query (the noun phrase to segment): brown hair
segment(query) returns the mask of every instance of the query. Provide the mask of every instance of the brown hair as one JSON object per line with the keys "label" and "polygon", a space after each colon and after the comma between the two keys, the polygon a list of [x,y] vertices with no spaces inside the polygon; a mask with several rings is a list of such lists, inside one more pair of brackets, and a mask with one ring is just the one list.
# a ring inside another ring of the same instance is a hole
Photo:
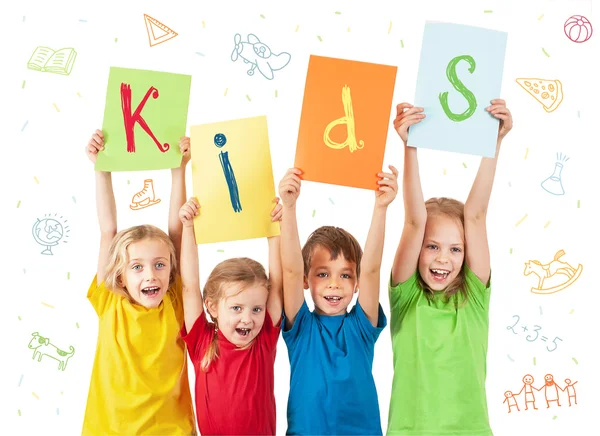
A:
{"label": "brown hair", "polygon": [[171,289],[171,285],[174,283],[177,272],[177,263],[175,247],[167,234],[157,227],[150,225],[137,225],[121,231],[115,235],[110,245],[105,277],[105,286],[113,292],[126,298],[133,302],[133,300],[123,284],[122,279],[128,260],[127,248],[132,244],[144,240],[154,240],[162,242],[166,245],[169,251],[170,275],[169,288],[168,292],[173,300],[175,294]]}
{"label": "brown hair", "polygon": [[[460,225],[464,234],[464,204],[457,200],[440,196],[439,198],[430,198],[425,203],[428,218],[438,216],[444,216],[455,220]],[[468,293],[466,287],[466,283],[464,265],[464,258],[461,270],[457,276],[446,288],[443,292],[446,302],[453,298],[457,304],[460,296],[461,304],[466,303]],[[418,282],[429,300],[433,299],[435,293],[423,280],[417,268],[417,276]]]}
{"label": "brown hair", "polygon": [[302,255],[304,263],[304,275],[308,276],[311,264],[313,252],[316,246],[321,246],[329,251],[333,260],[337,259],[340,252],[346,260],[356,264],[357,279],[360,278],[360,265],[363,253],[359,243],[351,234],[342,228],[331,226],[322,226],[314,231],[308,238],[302,250]]}
{"label": "brown hair", "polygon": [[[227,285],[235,284],[240,285],[240,292],[253,285],[264,286],[269,290],[270,286],[264,267],[258,262],[249,258],[243,257],[241,258],[234,258],[223,261],[216,265],[208,278],[203,291],[203,298],[208,307],[209,302],[215,304],[225,297],[225,289]],[[219,356],[217,338],[218,321],[215,317],[213,320],[215,328],[211,342],[201,362],[201,369],[206,372],[211,363]],[[250,346],[253,343],[249,343],[244,349]]]}

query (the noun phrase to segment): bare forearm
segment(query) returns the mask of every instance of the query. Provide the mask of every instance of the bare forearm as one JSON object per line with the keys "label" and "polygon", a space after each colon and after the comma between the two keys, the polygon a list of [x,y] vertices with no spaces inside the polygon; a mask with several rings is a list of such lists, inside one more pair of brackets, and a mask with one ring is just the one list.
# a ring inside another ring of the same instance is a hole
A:
{"label": "bare forearm", "polygon": [[268,237],[269,257],[269,278],[271,286],[271,290],[275,290],[280,293],[281,291],[283,279],[282,278],[282,268],[280,248],[281,240],[280,236]]}
{"label": "bare forearm", "polygon": [[419,172],[417,153],[417,148],[405,146],[403,181],[403,196],[405,211],[405,222],[414,225],[424,223],[427,218]]}
{"label": "bare forearm", "polygon": [[496,154],[494,158],[483,157],[465,205],[465,214],[466,218],[480,218],[485,217],[490,199],[497,165],[497,161],[500,145],[498,142],[496,150]]}
{"label": "bare forearm", "polygon": [[95,173],[96,185],[96,205],[99,224],[101,234],[115,234],[117,230],[117,219],[116,206],[113,189],[111,173],[96,171]]}
{"label": "bare forearm", "polygon": [[303,275],[303,262],[297,224],[296,210],[295,206],[287,208],[284,206],[281,224],[281,261],[283,270],[287,273]]}
{"label": "bare forearm", "polygon": [[372,273],[378,275],[380,271],[383,253],[385,229],[387,207],[376,207],[373,212],[371,224],[366,241],[361,264],[361,274],[367,274]]}
{"label": "bare forearm", "polygon": [[193,225],[184,227],[181,244],[181,257],[180,264],[181,276],[183,287],[189,289],[194,288],[199,288],[199,267],[198,250],[196,245]]}
{"label": "bare forearm", "polygon": [[182,230],[182,223],[179,217],[179,211],[185,202],[186,197],[185,167],[172,169],[172,182],[169,212],[169,218],[168,225],[169,235],[175,246],[178,258],[180,257]]}

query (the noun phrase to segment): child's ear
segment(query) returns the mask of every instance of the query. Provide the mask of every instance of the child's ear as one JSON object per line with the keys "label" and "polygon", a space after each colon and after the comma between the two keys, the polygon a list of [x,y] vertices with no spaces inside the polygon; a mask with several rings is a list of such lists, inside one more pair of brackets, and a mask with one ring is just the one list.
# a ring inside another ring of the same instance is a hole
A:
{"label": "child's ear", "polygon": [[212,319],[215,320],[217,317],[218,312],[217,308],[217,304],[215,302],[208,300],[206,302],[206,306]]}
{"label": "child's ear", "polygon": [[309,289],[309,286],[306,274],[303,278],[304,287],[305,291],[307,289]]}
{"label": "child's ear", "polygon": [[357,293],[359,291],[360,285],[360,280],[361,279],[357,280],[356,287],[355,285],[354,293]]}

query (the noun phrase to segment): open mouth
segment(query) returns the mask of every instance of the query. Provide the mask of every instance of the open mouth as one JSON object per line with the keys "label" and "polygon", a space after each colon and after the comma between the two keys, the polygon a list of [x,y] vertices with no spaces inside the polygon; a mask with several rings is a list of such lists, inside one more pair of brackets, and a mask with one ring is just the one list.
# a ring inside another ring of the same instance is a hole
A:
{"label": "open mouth", "polygon": [[450,271],[439,269],[430,269],[430,271],[435,280],[442,281],[446,279],[449,275]]}
{"label": "open mouth", "polygon": [[248,336],[250,333],[251,329],[245,328],[236,328],[236,332],[241,336]]}
{"label": "open mouth", "polygon": [[329,304],[332,305],[336,305],[340,303],[342,299],[342,297],[338,296],[324,296],[324,297]]}
{"label": "open mouth", "polygon": [[147,287],[142,289],[142,293],[143,295],[148,297],[152,297],[158,294],[161,288],[154,286],[151,287]]}

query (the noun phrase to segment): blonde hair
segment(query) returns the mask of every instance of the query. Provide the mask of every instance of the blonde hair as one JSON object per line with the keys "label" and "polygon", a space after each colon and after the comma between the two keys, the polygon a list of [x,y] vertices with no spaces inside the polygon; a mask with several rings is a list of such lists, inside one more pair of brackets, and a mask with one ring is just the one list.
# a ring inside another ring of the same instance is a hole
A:
{"label": "blonde hair", "polygon": [[109,256],[108,263],[106,267],[105,282],[106,288],[117,294],[126,298],[133,302],[132,297],[124,286],[122,280],[128,260],[128,255],[127,250],[130,245],[145,240],[153,240],[163,242],[167,247],[169,251],[170,275],[169,288],[168,292],[173,300],[176,297],[170,286],[174,283],[177,272],[177,264],[175,247],[167,234],[157,227],[150,225],[137,225],[121,231],[113,238],[109,251]]}
{"label": "blonde hair", "polygon": [[[437,198],[429,198],[425,203],[427,214],[427,218],[439,216],[447,217],[456,221],[461,227],[464,235],[464,203],[454,199],[443,197]],[[453,297],[457,306],[459,294],[461,298],[461,305],[466,303],[468,293],[466,287],[466,283],[464,267],[464,258],[460,271],[456,278],[449,284],[443,292],[446,303]],[[418,282],[429,300],[433,299],[435,292],[425,283],[417,268],[417,276]]]}
{"label": "blonde hair", "polygon": [[[268,290],[270,289],[269,281],[264,268],[260,263],[250,258],[243,257],[241,258],[234,258],[223,261],[216,265],[208,278],[203,291],[203,298],[208,308],[209,303],[217,304],[221,299],[225,298],[225,288],[231,284],[241,285],[239,292],[254,285],[263,286]],[[215,326],[212,338],[210,343],[201,362],[201,369],[206,372],[212,362],[218,358],[219,354],[217,338],[218,322],[215,316],[213,320]],[[243,348],[251,347],[252,342]]]}

